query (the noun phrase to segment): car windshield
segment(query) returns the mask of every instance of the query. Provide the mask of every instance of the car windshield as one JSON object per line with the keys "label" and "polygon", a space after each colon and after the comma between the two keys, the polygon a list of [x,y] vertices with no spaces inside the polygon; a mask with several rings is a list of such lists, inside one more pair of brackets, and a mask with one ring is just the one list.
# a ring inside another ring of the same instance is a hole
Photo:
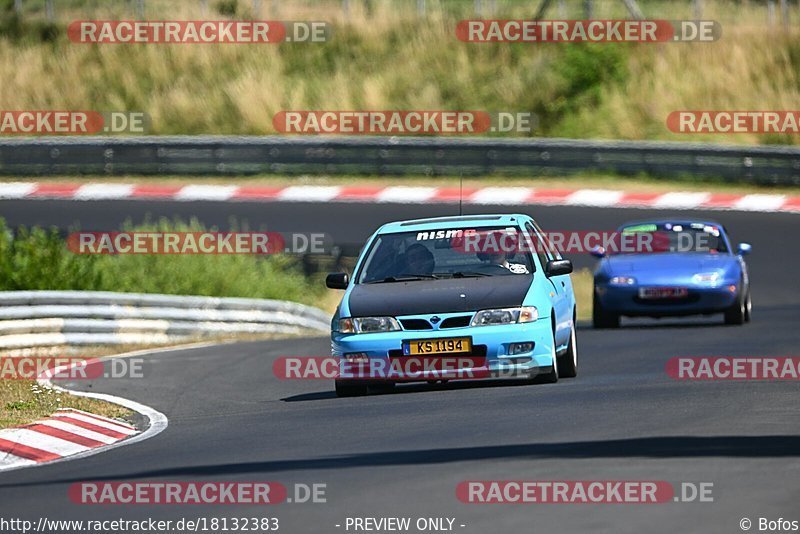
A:
{"label": "car windshield", "polygon": [[484,248],[477,252],[463,244],[469,236],[478,235],[485,236],[489,233],[517,236],[518,229],[513,228],[446,229],[387,234],[378,236],[366,256],[357,283],[377,283],[416,280],[432,280],[442,278],[458,278],[515,275],[528,275],[535,269],[529,252],[513,251],[508,252],[497,249]]}
{"label": "car windshield", "polygon": [[[636,238],[636,253],[662,253],[666,252],[679,253],[697,253],[712,254],[727,253],[729,250],[721,227],[714,224],[687,222],[647,223],[631,225],[620,228],[619,235],[620,240]],[[621,246],[617,252],[609,251],[616,254],[631,253]]]}

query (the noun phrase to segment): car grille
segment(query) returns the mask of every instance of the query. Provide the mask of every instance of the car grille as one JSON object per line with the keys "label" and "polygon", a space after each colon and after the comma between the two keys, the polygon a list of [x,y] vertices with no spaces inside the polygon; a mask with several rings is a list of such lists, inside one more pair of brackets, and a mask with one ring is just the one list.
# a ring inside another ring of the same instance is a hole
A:
{"label": "car grille", "polygon": [[422,319],[401,319],[400,322],[404,330],[432,330],[433,328],[430,323],[426,320]]}
{"label": "car grille", "polygon": [[469,325],[471,321],[472,317],[471,315],[466,315],[462,316],[451,317],[443,320],[441,326],[440,324],[440,329],[454,328],[470,326]]}

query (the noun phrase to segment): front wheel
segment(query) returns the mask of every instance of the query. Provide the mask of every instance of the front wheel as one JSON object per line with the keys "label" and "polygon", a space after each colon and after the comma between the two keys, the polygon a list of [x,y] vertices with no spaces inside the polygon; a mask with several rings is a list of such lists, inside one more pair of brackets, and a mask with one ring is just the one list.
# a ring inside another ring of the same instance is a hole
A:
{"label": "front wheel", "polygon": [[558,359],[556,351],[555,338],[555,334],[553,334],[552,349],[552,367],[551,371],[545,374],[538,375],[533,379],[534,383],[554,383],[558,382],[559,378],[559,366]]}
{"label": "front wheel", "polygon": [[577,341],[575,320],[573,319],[569,344],[566,351],[562,355],[557,358],[558,362],[558,371],[560,376],[564,378],[573,378],[577,376],[578,366],[578,362]]}
{"label": "front wheel", "polygon": [[733,305],[724,312],[724,322],[728,325],[741,325],[745,323],[748,314],[747,307],[748,309],[749,296],[745,297],[740,291],[740,293]]}

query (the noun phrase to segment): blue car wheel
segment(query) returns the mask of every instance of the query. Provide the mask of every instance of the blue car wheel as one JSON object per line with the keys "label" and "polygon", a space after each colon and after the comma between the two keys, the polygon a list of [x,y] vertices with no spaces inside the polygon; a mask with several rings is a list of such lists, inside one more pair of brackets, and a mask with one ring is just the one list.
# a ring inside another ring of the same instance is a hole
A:
{"label": "blue car wheel", "polygon": [[749,321],[750,310],[751,306],[750,301],[749,290],[745,291],[742,286],[742,291],[740,291],[739,296],[730,308],[724,312],[724,316],[725,324],[730,325],[741,325],[748,321]]}

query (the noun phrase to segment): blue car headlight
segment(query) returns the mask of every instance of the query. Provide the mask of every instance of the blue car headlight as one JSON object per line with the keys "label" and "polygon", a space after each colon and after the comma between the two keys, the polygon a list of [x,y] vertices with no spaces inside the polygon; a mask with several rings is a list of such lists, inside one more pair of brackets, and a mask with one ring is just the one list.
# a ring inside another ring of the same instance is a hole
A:
{"label": "blue car headlight", "polygon": [[507,308],[482,310],[476,313],[471,322],[470,327],[534,322],[538,319],[539,315],[536,307],[531,306],[529,307]]}
{"label": "blue car headlight", "polygon": [[699,273],[695,274],[692,278],[693,282],[700,284],[709,284],[713,285],[720,281],[722,277],[720,273],[715,271],[716,272]]}
{"label": "blue car headlight", "polygon": [[637,283],[636,278],[629,276],[615,276],[610,278],[608,283],[611,285],[623,286],[628,285],[633,285]]}
{"label": "blue car headlight", "polygon": [[338,320],[337,331],[341,333],[349,334],[366,333],[373,333],[399,331],[401,330],[399,323],[394,317],[362,317],[360,318],[345,318]]}

